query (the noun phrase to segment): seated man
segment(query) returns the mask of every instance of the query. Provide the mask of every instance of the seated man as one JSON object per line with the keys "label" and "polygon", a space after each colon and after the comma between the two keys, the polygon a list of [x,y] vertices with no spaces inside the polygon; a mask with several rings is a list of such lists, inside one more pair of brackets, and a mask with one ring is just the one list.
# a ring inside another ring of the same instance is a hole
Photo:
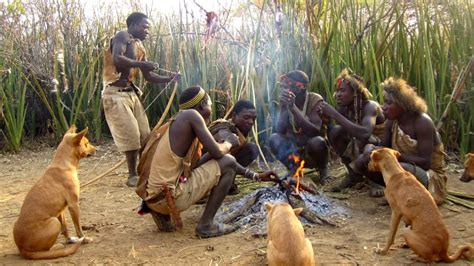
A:
{"label": "seated man", "polygon": [[[226,138],[228,134],[236,134],[239,138],[240,145],[231,149],[230,154],[235,157],[237,163],[244,167],[248,166],[258,157],[259,151],[257,145],[247,140],[248,135],[255,122],[257,115],[255,107],[250,101],[244,100],[238,100],[235,104],[232,110],[230,120],[220,119],[213,121],[209,127],[211,133],[217,142],[221,142]],[[234,195],[239,193],[238,186],[234,183],[229,192],[230,195]]]}
{"label": "seated man", "polygon": [[[384,92],[384,100],[383,111],[387,120],[381,144],[381,146],[388,147],[399,151],[401,155],[398,159],[404,169],[413,173],[418,180],[428,189],[437,204],[441,204],[443,202],[447,192],[446,187],[447,178],[445,173],[444,160],[444,148],[439,135],[436,130],[432,119],[428,116],[426,102],[402,79],[396,79],[391,77],[385,80],[382,85]],[[378,183],[383,184],[383,177],[378,173],[368,172],[367,165],[370,159],[370,152],[378,147],[370,144],[365,147],[363,154],[355,161],[351,165],[355,171],[362,173]]]}
{"label": "seated man", "polygon": [[296,70],[288,73],[280,77],[281,94],[280,97],[280,109],[276,124],[276,133],[272,134],[270,138],[270,148],[277,159],[287,167],[290,166],[289,155],[296,154],[303,155],[306,162],[306,166],[312,167],[316,167],[319,172],[320,181],[324,182],[328,175],[327,166],[329,154],[326,139],[326,130],[325,125],[318,112],[318,106],[324,99],[318,94],[306,91],[309,83],[308,77],[303,71]]}
{"label": "seated man", "polygon": [[[175,227],[171,223],[171,216],[178,226],[182,226],[179,213],[185,210],[198,201],[210,194],[203,214],[196,228],[196,234],[203,238],[212,237],[227,234],[237,230],[233,226],[214,223],[214,217],[232,185],[236,173],[242,173],[247,177],[257,181],[262,180],[269,181],[274,173],[270,171],[260,174],[254,173],[248,169],[237,167],[235,158],[228,153],[232,147],[239,145],[238,138],[235,134],[230,134],[220,143],[216,142],[206,126],[211,116],[211,99],[200,86],[187,88],[180,97],[179,102],[180,111],[167,123],[153,131],[143,151],[139,166],[140,178],[136,191],[150,209],[155,222],[161,231],[174,231]],[[202,145],[208,152],[200,158],[200,152]],[[145,167],[147,163],[149,168]],[[154,145],[154,149],[150,147]]]}
{"label": "seated man", "polygon": [[[335,120],[337,124],[330,129],[329,134],[329,141],[337,153],[348,170],[348,175],[337,185],[331,189],[334,192],[350,187],[362,180],[362,176],[353,172],[351,168],[347,167],[349,163],[357,158],[362,152],[365,145],[370,143],[374,144],[378,144],[383,135],[385,119],[380,105],[376,102],[368,99],[371,95],[367,88],[362,78],[356,75],[350,75],[345,68],[340,74],[336,80],[336,89],[335,96],[338,107],[337,110],[325,102],[321,103],[320,108],[320,113]],[[383,196],[376,194],[377,190],[371,190],[371,196]]]}

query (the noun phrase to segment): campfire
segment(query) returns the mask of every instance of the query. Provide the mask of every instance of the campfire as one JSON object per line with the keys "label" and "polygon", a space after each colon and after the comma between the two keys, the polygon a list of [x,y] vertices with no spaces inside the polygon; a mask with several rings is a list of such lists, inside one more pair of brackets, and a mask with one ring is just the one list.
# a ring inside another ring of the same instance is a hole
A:
{"label": "campfire", "polygon": [[307,183],[303,181],[305,161],[299,156],[295,154],[289,156],[290,162],[289,169],[286,175],[276,184],[269,183],[269,186],[257,189],[237,200],[232,202],[224,203],[221,207],[216,216],[216,221],[236,225],[246,230],[250,230],[253,236],[261,236],[266,235],[266,213],[264,203],[284,202],[288,203],[294,208],[302,207],[303,211],[300,216],[300,220],[305,224],[315,224],[336,226],[342,223],[347,217],[349,211],[337,200],[331,199],[324,195],[323,191],[319,191]]}

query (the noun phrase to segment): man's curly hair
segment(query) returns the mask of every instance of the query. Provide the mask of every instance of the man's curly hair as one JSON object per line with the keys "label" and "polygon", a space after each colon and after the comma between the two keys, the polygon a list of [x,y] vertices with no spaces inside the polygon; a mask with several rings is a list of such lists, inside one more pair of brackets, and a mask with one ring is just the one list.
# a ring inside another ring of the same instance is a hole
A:
{"label": "man's curly hair", "polygon": [[392,96],[394,102],[404,110],[408,112],[423,113],[427,113],[427,106],[425,100],[418,96],[414,88],[407,84],[405,80],[397,78],[389,77],[384,81],[381,85],[384,91]]}

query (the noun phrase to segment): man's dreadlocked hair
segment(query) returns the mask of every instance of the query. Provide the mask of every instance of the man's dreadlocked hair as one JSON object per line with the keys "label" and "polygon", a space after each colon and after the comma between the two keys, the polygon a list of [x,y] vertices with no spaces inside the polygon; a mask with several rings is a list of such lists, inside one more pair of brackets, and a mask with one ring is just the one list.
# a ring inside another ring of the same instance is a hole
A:
{"label": "man's dreadlocked hair", "polygon": [[359,95],[360,95],[362,100],[367,100],[372,96],[371,94],[366,87],[365,82],[362,77],[359,76],[355,74],[350,75],[348,70],[347,69],[343,69],[342,71],[336,79],[336,86],[338,86],[344,81],[348,82],[350,87]]}
{"label": "man's dreadlocked hair", "polygon": [[384,81],[381,85],[384,91],[392,96],[394,102],[404,110],[408,112],[423,113],[427,113],[427,106],[425,100],[418,96],[414,88],[407,84],[405,80],[397,78],[389,77]]}
{"label": "man's dreadlocked hair", "polygon": [[347,82],[352,90],[353,90],[355,94],[354,103],[355,123],[360,124],[361,122],[362,110],[362,106],[364,102],[368,100],[372,95],[366,87],[365,82],[362,77],[355,74],[350,75],[348,69],[343,69],[339,75],[336,80],[336,90],[343,84],[341,83]]}

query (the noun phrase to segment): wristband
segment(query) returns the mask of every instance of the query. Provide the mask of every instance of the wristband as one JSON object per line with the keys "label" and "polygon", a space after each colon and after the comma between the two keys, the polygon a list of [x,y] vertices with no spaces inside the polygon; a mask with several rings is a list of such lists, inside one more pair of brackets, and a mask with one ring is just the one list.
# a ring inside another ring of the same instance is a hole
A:
{"label": "wristband", "polygon": [[254,181],[260,181],[260,179],[258,177],[258,173],[253,172],[249,169],[247,168],[244,173],[244,175],[245,177]]}
{"label": "wristband", "polygon": [[257,172],[256,174],[254,171],[252,179],[255,181],[258,181],[259,183],[260,180],[258,176],[259,176]]}

